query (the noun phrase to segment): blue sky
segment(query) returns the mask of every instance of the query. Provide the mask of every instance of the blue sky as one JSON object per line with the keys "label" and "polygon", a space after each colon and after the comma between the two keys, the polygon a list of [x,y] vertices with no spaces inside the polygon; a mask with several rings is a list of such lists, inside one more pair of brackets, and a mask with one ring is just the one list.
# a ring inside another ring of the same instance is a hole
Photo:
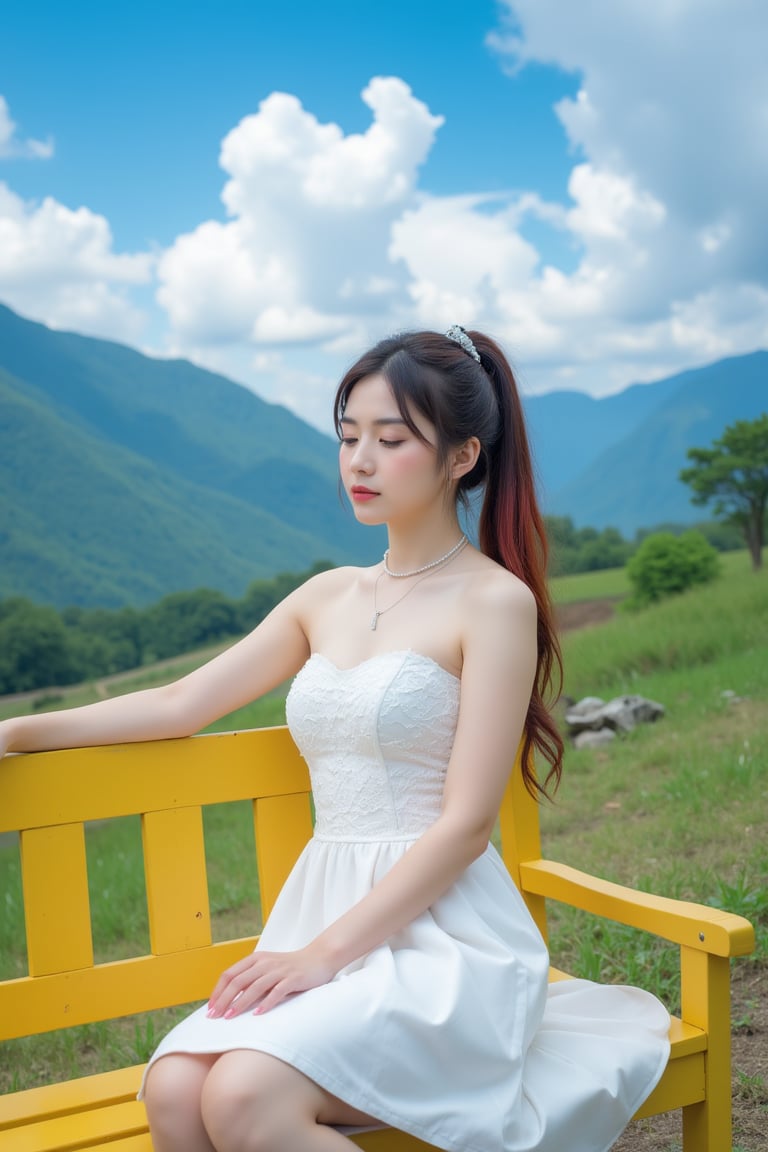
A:
{"label": "blue sky", "polygon": [[14,1],[3,12],[0,63],[0,300],[37,321],[123,341],[155,355],[182,355],[231,376],[323,426],[337,374],[368,343],[392,328],[462,324],[491,330],[508,348],[529,391],[573,386],[597,395],[710,360],[768,345],[768,251],[763,206],[768,185],[768,88],[763,49],[768,40],[768,8],[758,0],[684,0],[653,6],[639,0],[490,0],[293,3],[39,3]]}

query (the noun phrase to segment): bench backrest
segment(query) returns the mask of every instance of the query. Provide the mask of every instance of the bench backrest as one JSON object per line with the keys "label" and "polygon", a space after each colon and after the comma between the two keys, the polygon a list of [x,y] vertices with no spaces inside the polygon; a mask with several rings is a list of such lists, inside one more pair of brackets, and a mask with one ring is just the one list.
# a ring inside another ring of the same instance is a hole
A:
{"label": "bench backrest", "polygon": [[[261,914],[265,919],[289,871],[311,833],[312,820],[308,770],[285,727],[148,743],[42,753],[7,758],[0,769],[0,833],[19,831],[29,975],[0,983],[0,1040],[186,1003],[205,998],[223,969],[254,947],[255,937],[212,943],[202,812],[205,805],[244,800],[252,801]],[[84,824],[137,814],[141,821],[151,954],[104,963],[94,963]],[[517,764],[506,793],[500,822],[505,861],[518,883],[520,862],[540,856],[537,804],[525,791]],[[531,908],[543,928],[543,902],[534,897]]]}

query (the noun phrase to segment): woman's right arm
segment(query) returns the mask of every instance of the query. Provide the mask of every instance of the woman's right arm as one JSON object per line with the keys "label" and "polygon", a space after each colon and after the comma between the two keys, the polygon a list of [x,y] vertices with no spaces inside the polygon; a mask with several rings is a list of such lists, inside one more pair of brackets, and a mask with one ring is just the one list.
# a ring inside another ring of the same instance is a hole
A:
{"label": "woman's right arm", "polygon": [[206,664],[181,679],[170,684],[71,709],[0,720],[0,758],[7,752],[26,752],[175,738],[190,735],[217,719],[263,695],[296,673],[310,653],[304,624],[316,591],[309,588],[312,580],[285,599],[251,633]]}

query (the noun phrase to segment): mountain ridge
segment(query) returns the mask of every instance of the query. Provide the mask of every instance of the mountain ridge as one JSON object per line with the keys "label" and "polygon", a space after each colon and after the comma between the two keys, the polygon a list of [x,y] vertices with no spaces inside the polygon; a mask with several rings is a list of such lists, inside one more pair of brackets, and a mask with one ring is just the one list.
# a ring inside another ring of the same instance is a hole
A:
{"label": "mountain ridge", "polygon": [[[0,462],[0,596],[23,594],[54,605],[146,603],[179,588],[209,586],[240,597],[250,581],[284,571],[303,571],[321,558],[336,563],[372,563],[386,546],[383,530],[362,528],[338,497],[336,442],[279,404],[270,404],[241,385],[184,361],[153,359],[123,345],[48,329],[0,305],[0,423],[5,437]],[[577,526],[615,526],[626,534],[665,520],[692,521],[702,516],[677,478],[688,446],[708,443],[735,419],[752,419],[766,408],[768,352],[759,351],[628,388],[603,400],[568,391],[523,397],[547,515],[569,515]]]}
{"label": "mountain ridge", "polygon": [[[679,472],[687,463],[687,448],[709,445],[730,424],[739,419],[754,419],[768,409],[768,352],[761,350],[738,357],[729,357],[700,368],[688,370],[661,381],[656,404],[650,406],[639,423],[605,446],[571,482],[551,494],[551,512],[571,515],[578,527],[588,524],[598,528],[615,525],[627,534],[658,523],[691,521],[701,516],[701,509],[691,505],[691,490],[679,480]],[[578,508],[588,508],[587,519],[579,517]]]}

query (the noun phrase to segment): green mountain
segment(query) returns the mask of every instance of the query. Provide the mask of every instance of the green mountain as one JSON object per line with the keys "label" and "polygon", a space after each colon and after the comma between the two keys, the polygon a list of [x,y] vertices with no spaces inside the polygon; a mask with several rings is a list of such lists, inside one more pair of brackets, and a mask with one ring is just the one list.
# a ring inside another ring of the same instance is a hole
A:
{"label": "green mountain", "polygon": [[[115,343],[50,330],[0,306],[0,597],[19,594],[59,606],[146,604],[173,590],[209,586],[239,597],[252,580],[309,568],[316,560],[365,563],[378,559],[384,547],[384,531],[361,528],[338,496],[336,443],[279,405],[267,403],[244,387],[183,361],[155,360]],[[616,525],[625,535],[667,521],[691,522],[702,517],[677,478],[689,446],[708,444],[736,419],[752,419],[768,408],[768,352],[753,352],[597,400],[580,393],[558,392],[524,399],[546,512],[571,516],[578,527]]]}
{"label": "green mountain", "polygon": [[[579,420],[572,411],[567,421],[552,420],[546,428],[538,413],[537,420],[542,427],[536,447],[557,462],[558,473],[549,473],[547,512],[570,515],[578,526],[615,526],[630,537],[638,528],[673,522],[693,522],[706,514],[701,507],[692,505],[690,488],[678,480],[680,470],[688,464],[686,453],[691,446],[706,447],[736,420],[753,420],[768,410],[768,351],[759,351],[681,373],[651,385],[636,385],[613,397],[589,401]],[[557,400],[552,396],[538,398],[548,403],[551,415]],[[575,458],[578,463],[563,474],[563,463]]]}
{"label": "green mountain", "polygon": [[338,563],[371,560],[382,554],[383,535],[360,528],[338,498],[335,443],[279,406],[267,404],[245,388],[184,362],[153,360],[123,346],[51,330],[25,320],[0,305],[0,595],[21,594],[57,605],[147,603],[175,589],[208,586],[241,596],[250,581],[284,570],[301,571],[322,557]]}

